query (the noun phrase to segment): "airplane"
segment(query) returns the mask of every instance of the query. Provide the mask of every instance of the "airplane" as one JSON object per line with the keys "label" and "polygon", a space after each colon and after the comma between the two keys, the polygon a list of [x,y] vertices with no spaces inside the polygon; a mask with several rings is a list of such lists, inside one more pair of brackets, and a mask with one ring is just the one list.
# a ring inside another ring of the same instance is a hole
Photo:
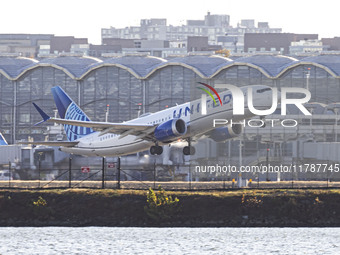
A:
{"label": "airplane", "polygon": [[[219,93],[221,103],[216,104],[216,101],[207,99],[206,104],[206,115],[202,114],[201,98],[196,100],[179,105],[154,113],[146,113],[137,118],[121,123],[99,122],[90,120],[89,118],[80,108],[65,92],[61,87],[57,86],[52,88],[52,92],[58,111],[60,118],[49,117],[39,106],[33,103],[34,106],[40,114],[43,120],[35,124],[36,125],[46,122],[62,124],[69,141],[21,142],[25,144],[56,146],[60,146],[59,150],[68,153],[86,156],[120,156],[127,155],[150,149],[150,155],[161,155],[163,151],[162,145],[170,144],[180,140],[188,142],[188,146],[183,147],[183,155],[194,155],[195,149],[190,143],[204,136],[208,136],[217,141],[223,141],[234,138],[241,134],[242,130],[242,125],[236,124],[219,127],[213,127],[213,119],[233,119],[233,123],[255,116],[248,109],[246,104],[244,115],[233,115],[232,110],[232,95],[229,90]],[[248,87],[252,87],[253,99],[253,105],[258,109],[267,109],[272,106],[271,92],[271,88],[264,85],[241,86],[240,88],[247,99]]]}

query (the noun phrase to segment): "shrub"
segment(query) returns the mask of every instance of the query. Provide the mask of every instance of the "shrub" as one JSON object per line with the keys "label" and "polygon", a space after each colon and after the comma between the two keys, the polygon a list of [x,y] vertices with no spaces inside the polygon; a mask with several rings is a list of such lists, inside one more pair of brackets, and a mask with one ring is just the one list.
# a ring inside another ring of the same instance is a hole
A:
{"label": "shrub", "polygon": [[241,202],[242,206],[250,208],[260,207],[263,203],[263,195],[259,198],[255,191],[254,191],[252,195],[253,196],[247,196],[244,192],[241,199]]}
{"label": "shrub", "polygon": [[45,199],[44,199],[40,196],[39,196],[37,201],[33,201],[33,205],[37,207],[43,207],[47,205],[47,203]]}
{"label": "shrub", "polygon": [[144,206],[144,210],[148,216],[152,219],[156,221],[164,220],[168,220],[169,219],[176,214],[179,210],[178,204],[179,200],[177,197],[173,200],[172,196],[166,194],[165,190],[159,185],[157,193],[151,188],[149,188],[147,195],[147,206]]}

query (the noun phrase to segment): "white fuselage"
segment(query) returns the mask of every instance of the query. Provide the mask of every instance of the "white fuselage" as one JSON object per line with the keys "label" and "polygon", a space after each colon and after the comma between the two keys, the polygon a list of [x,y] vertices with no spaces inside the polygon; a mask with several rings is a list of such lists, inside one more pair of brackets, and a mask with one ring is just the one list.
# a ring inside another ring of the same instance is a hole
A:
{"label": "white fuselage", "polygon": [[[255,116],[247,108],[247,103],[245,106],[245,115],[233,115],[233,100],[229,100],[231,92],[227,91],[219,93],[222,100],[223,105],[218,104],[216,107],[211,99],[207,97],[207,114],[202,116],[201,109],[201,99],[186,103],[151,114],[134,119],[126,122],[127,123],[152,124],[156,126],[171,119],[180,118],[184,120],[188,127],[187,133],[183,136],[176,139],[192,138],[210,131],[214,129],[213,124],[213,119],[231,119],[235,122]],[[69,153],[90,156],[121,156],[135,153],[149,149],[156,142],[151,140],[144,140],[133,135],[129,135],[122,137],[119,135],[110,133],[100,136],[100,132],[95,132],[77,140],[79,143],[74,147],[61,147],[60,150]],[[256,90],[269,87],[260,85],[241,87],[246,99],[248,87],[253,87],[253,105],[259,109],[266,109],[272,105],[271,90],[260,95],[256,95]],[[163,143],[159,142],[160,146]]]}

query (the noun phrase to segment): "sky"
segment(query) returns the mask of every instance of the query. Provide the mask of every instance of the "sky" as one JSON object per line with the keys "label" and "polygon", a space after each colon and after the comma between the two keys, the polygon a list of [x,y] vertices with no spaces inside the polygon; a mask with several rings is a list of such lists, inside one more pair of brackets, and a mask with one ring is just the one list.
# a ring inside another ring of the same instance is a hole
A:
{"label": "sky", "polygon": [[183,25],[187,19],[203,19],[209,10],[211,14],[225,14],[230,15],[231,26],[236,26],[241,19],[253,19],[257,22],[269,22],[269,26],[273,28],[282,28],[283,32],[300,33],[319,33],[319,38],[340,36],[340,17],[339,13],[340,1],[328,0],[286,0],[282,1],[266,0],[194,0],[172,0],[168,1],[154,0],[81,0],[60,0],[56,1],[42,0],[11,0],[1,2],[0,25],[0,33],[30,33],[53,34],[60,36],[70,35],[75,37],[88,38],[90,43],[100,44],[101,28],[115,27],[120,28],[139,25],[140,19],[161,18],[167,18],[167,25]]}

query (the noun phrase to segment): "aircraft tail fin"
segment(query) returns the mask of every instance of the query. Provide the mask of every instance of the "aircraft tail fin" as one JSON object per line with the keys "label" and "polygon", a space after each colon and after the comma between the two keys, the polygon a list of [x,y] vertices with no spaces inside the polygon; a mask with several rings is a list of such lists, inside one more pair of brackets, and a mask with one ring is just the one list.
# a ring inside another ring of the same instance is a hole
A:
{"label": "aircraft tail fin", "polygon": [[[52,92],[54,99],[56,105],[58,110],[59,116],[64,119],[71,120],[91,121],[87,116],[80,108],[66,93],[61,87],[57,86],[52,88]],[[64,127],[67,137],[69,141],[73,141],[78,139],[86,135],[93,133],[94,131],[90,128],[68,125],[65,124]]]}

